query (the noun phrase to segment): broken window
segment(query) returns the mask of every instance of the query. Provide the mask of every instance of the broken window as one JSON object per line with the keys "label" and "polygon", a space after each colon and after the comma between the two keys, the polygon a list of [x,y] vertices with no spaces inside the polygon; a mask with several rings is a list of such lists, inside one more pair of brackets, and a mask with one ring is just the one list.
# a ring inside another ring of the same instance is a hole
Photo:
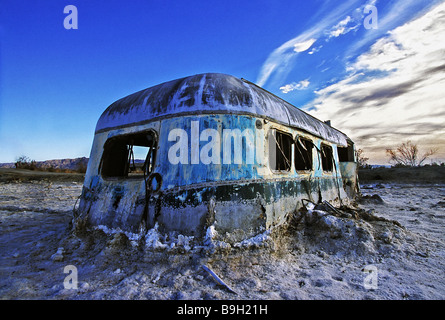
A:
{"label": "broken window", "polygon": [[292,136],[286,133],[271,129],[268,136],[269,150],[269,164],[271,169],[277,171],[290,171],[291,167],[291,153],[293,141]]}
{"label": "broken window", "polygon": [[310,140],[299,137],[297,137],[295,143],[295,169],[298,170],[312,170],[313,164],[312,156],[313,148],[313,142]]}
{"label": "broken window", "polygon": [[100,170],[103,177],[126,177],[133,178],[144,177],[152,172],[155,158],[156,144],[155,134],[149,130],[148,132],[126,135],[111,138],[104,144],[104,152],[102,157]]}
{"label": "broken window", "polygon": [[346,147],[337,147],[339,159],[340,162],[354,162],[354,148],[352,144],[348,143],[348,146]]}
{"label": "broken window", "polygon": [[327,171],[329,172],[333,171],[333,154],[332,147],[327,145],[322,145],[321,147],[321,151],[322,165],[323,171]]}

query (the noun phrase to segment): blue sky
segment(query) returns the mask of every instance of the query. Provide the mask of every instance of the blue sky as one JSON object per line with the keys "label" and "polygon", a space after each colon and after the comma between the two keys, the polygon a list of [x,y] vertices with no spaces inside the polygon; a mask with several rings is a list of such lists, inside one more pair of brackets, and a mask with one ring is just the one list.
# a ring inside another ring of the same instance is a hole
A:
{"label": "blue sky", "polygon": [[[438,148],[437,161],[445,161],[444,135],[445,119],[444,95],[434,88],[445,84],[443,62],[445,21],[443,1],[404,0],[294,1],[172,1],[166,0],[144,1],[75,1],[71,0],[17,1],[0,0],[0,162],[12,162],[22,155],[41,160],[89,156],[95,125],[101,113],[115,100],[137,91],[163,82],[190,75],[207,72],[221,72],[248,79],[323,120],[330,119],[335,127],[348,134],[374,163],[385,163],[385,149],[409,139],[426,148]],[[63,10],[66,5],[75,5],[78,11],[78,29],[65,30],[63,23],[66,15]],[[377,10],[377,29],[365,29],[364,22],[368,15],[364,10],[366,5],[373,5]],[[431,78],[426,72],[431,69]]]}

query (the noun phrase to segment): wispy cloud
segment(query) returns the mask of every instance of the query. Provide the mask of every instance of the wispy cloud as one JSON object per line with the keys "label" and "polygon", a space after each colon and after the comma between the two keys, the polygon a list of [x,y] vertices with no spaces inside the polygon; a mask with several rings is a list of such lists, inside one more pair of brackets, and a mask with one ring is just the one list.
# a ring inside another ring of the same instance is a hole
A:
{"label": "wispy cloud", "polygon": [[293,46],[294,46],[294,51],[298,53],[298,52],[302,52],[306,51],[311,48],[311,47],[314,43],[317,40],[313,38],[302,42],[295,43]]}
{"label": "wispy cloud", "polygon": [[315,47],[311,47],[313,48],[307,53],[311,55],[319,51],[323,46],[321,44],[320,46]]}
{"label": "wispy cloud", "polygon": [[[401,21],[406,21],[413,13],[422,14],[421,9],[418,7],[427,1],[411,0],[400,0],[389,2],[388,5],[387,12],[383,14],[379,9],[378,14],[378,28],[365,33],[363,37],[351,45],[345,52],[345,56],[353,56],[362,49],[365,48],[371,44],[377,39],[385,35],[389,31],[401,25]],[[432,6],[443,0],[432,0],[427,3]],[[368,4],[379,6],[376,0],[375,0]],[[363,18],[364,17],[362,9],[361,13]],[[428,8],[428,4],[424,7]],[[362,8],[366,6],[365,4]]]}
{"label": "wispy cloud", "polygon": [[284,93],[287,93],[296,90],[301,90],[305,89],[309,86],[310,82],[306,79],[299,82],[298,83],[294,82],[281,87],[280,86],[280,90]]}
{"label": "wispy cloud", "polygon": [[263,86],[272,74],[274,72],[278,73],[282,75],[287,74],[291,68],[293,60],[298,53],[308,50],[316,40],[312,35],[317,33],[315,29],[300,36],[290,40],[282,45],[271,53],[262,67],[260,73],[256,82],[259,86]]}
{"label": "wispy cloud", "polygon": [[339,36],[347,33],[355,29],[359,26],[358,24],[354,24],[353,26],[348,27],[348,25],[352,20],[351,16],[348,15],[345,19],[342,20],[329,31],[329,38],[335,37],[339,37]]}
{"label": "wispy cloud", "polygon": [[348,12],[357,6],[358,0],[350,0],[337,5],[331,9],[321,21],[294,38],[286,42],[271,52],[262,66],[256,81],[258,85],[263,86],[274,73],[280,81],[290,72],[299,53],[309,50],[316,40],[324,36],[324,32],[329,29],[338,21],[338,17],[343,17]]}
{"label": "wispy cloud", "polygon": [[382,163],[385,159],[384,148],[394,146],[405,140],[410,139],[425,147],[439,147],[438,157],[445,158],[445,114],[444,106],[445,96],[445,62],[443,58],[445,50],[445,3],[442,3],[420,17],[392,30],[385,36],[375,41],[368,51],[360,55],[349,68],[351,74],[343,80],[315,92],[318,97],[305,107],[313,115],[323,120],[331,119],[334,126],[340,128],[354,139],[359,146],[365,146],[371,157]]}
{"label": "wispy cloud", "polygon": [[[364,19],[367,15],[365,9],[369,6],[376,6],[380,7],[377,0],[369,0],[364,2],[359,0],[351,0],[340,3],[340,5],[324,5],[320,11],[314,15],[319,19],[312,27],[304,31],[294,38],[286,42],[271,52],[261,68],[256,81],[258,85],[263,86],[272,78],[274,85],[282,83],[295,66],[299,55],[304,51],[312,55],[317,52],[322,48],[321,41],[331,41],[349,33],[352,31],[356,32],[362,27]],[[426,6],[426,0],[396,0],[389,3],[385,3],[385,12],[378,10],[378,28],[364,33],[352,43],[345,47],[342,54],[344,60],[347,60],[355,56],[365,49],[377,39],[385,35],[387,31],[392,29],[400,25],[402,21],[406,21],[412,15],[420,10],[421,6]],[[441,0],[432,0],[430,4]],[[314,42],[318,42],[318,46],[314,47]]]}

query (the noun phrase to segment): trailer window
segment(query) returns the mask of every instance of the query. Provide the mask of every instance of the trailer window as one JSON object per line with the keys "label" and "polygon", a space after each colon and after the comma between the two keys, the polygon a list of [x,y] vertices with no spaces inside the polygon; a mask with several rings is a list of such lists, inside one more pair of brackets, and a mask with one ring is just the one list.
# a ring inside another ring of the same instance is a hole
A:
{"label": "trailer window", "polygon": [[151,173],[153,168],[155,158],[156,144],[155,136],[152,131],[147,132],[110,138],[105,144],[100,169],[102,176],[107,177],[118,177],[139,178]]}
{"label": "trailer window", "polygon": [[313,142],[310,140],[299,137],[298,136],[295,142],[295,169],[298,170],[312,170],[313,164],[313,158],[312,154],[313,150]]}
{"label": "trailer window", "polygon": [[292,136],[286,133],[271,129],[268,136],[269,152],[269,164],[271,169],[275,171],[290,171],[291,167],[291,153],[293,141]]}
{"label": "trailer window", "polygon": [[346,147],[337,147],[339,159],[340,162],[354,162],[354,148],[352,144],[348,143],[348,146]]}
{"label": "trailer window", "polygon": [[333,171],[333,154],[332,147],[327,145],[322,145],[321,147],[321,151],[322,165],[323,171],[327,171],[329,172]]}

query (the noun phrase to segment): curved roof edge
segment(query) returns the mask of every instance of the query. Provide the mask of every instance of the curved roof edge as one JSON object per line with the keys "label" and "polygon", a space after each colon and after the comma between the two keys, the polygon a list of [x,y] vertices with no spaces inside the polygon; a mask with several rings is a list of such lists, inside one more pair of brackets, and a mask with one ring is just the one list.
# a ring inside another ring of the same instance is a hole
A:
{"label": "curved roof edge", "polygon": [[116,101],[105,110],[97,122],[96,133],[105,131],[120,127],[131,126],[170,117],[175,117],[182,114],[207,114],[211,113],[248,114],[273,120],[291,127],[297,128],[334,143],[346,146],[349,139],[344,133],[319,120],[271,93],[252,83],[229,75],[217,73],[204,73],[167,82],[136,92]]}

